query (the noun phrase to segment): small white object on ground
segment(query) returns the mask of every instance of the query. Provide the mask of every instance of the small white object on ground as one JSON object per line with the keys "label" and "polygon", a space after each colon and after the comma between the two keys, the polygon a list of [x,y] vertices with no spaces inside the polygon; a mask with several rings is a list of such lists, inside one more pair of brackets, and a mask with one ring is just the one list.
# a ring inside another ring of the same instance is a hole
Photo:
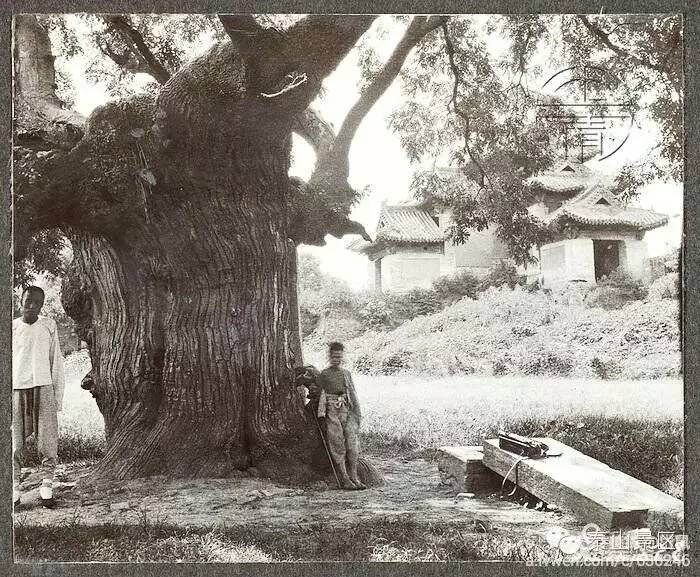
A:
{"label": "small white object on ground", "polygon": [[51,500],[53,497],[53,485],[51,479],[43,479],[39,490],[40,498],[43,500]]}

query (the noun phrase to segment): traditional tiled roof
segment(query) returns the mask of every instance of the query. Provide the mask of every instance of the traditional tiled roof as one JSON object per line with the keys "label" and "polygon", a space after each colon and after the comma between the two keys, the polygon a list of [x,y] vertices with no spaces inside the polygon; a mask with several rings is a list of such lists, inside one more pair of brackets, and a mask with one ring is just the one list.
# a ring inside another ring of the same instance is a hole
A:
{"label": "traditional tiled roof", "polygon": [[428,212],[416,206],[406,205],[391,206],[386,204],[380,214],[376,235],[377,239],[390,242],[414,244],[419,243],[435,243],[444,241],[444,234]]}
{"label": "traditional tiled roof", "polygon": [[640,230],[649,230],[666,224],[669,218],[665,215],[636,207],[627,207],[623,206],[599,184],[594,184],[563,204],[557,209],[548,215],[547,222],[552,223],[568,219],[581,225],[596,226],[622,226]]}
{"label": "traditional tiled roof", "polygon": [[573,193],[582,191],[598,178],[595,172],[574,158],[568,158],[559,160],[550,170],[528,178],[526,182],[533,187],[550,192]]}
{"label": "traditional tiled roof", "polygon": [[435,222],[429,212],[414,204],[406,204],[402,205],[384,205],[381,210],[374,243],[370,243],[361,239],[355,240],[348,244],[348,248],[357,252],[365,252],[383,245],[392,244],[430,244],[443,242],[445,238],[444,233]]}
{"label": "traditional tiled roof", "polygon": [[365,240],[361,238],[357,238],[347,243],[346,248],[350,250],[355,252],[364,253],[371,249],[374,245],[374,243]]}

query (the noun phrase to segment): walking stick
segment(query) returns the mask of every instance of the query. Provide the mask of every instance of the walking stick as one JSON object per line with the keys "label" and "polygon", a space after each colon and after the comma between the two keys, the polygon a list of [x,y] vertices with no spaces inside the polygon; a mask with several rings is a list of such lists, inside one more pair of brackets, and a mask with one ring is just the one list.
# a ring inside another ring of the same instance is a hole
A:
{"label": "walking stick", "polygon": [[342,490],[342,486],[335,467],[333,459],[328,448],[324,434],[320,424],[318,420],[318,416],[315,410],[314,412],[314,419],[318,429],[324,448],[329,460],[338,488]]}

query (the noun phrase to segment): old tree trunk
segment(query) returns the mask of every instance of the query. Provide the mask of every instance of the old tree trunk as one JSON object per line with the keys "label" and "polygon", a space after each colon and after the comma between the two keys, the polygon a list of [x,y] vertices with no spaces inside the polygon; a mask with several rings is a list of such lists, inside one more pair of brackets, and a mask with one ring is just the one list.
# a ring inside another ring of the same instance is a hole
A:
{"label": "old tree trunk", "polygon": [[[104,418],[110,447],[103,464],[120,477],[166,470],[175,474],[224,475],[230,467],[243,468],[267,459],[273,449],[278,457],[300,445],[303,423],[300,402],[292,383],[290,369],[300,361],[291,354],[295,330],[291,322],[289,277],[295,250],[288,240],[284,202],[287,186],[288,140],[274,127],[258,122],[254,138],[218,132],[200,152],[184,147],[167,159],[157,159],[147,136],[142,142],[123,145],[144,151],[133,155],[129,169],[148,171],[130,182],[137,194],[130,201],[128,222],[121,221],[121,230],[68,233],[76,253],[66,303],[90,348],[93,367],[93,392]],[[139,167],[138,160],[150,160],[148,167]]]}
{"label": "old tree trunk", "polygon": [[368,26],[372,18],[306,19],[288,30],[284,40],[260,30],[215,47],[174,74],[156,98],[141,96],[108,104],[96,110],[75,134],[66,128],[76,121],[50,115],[54,88],[41,85],[54,82],[51,55],[35,20],[27,17],[17,19],[16,36],[21,59],[17,61],[15,174],[16,248],[21,257],[22,241],[38,230],[59,226],[73,243],[74,259],[64,287],[64,305],[89,347],[93,368],[88,384],[105,419],[108,449],[97,473],[119,479],[158,473],[180,476],[223,476],[254,465],[266,475],[291,474],[306,466],[304,408],[293,384],[292,368],[300,363],[295,289],[295,245],[302,240],[298,231],[314,227],[304,221],[306,192],[291,184],[288,176],[292,125],[318,91],[323,77],[331,72]]}

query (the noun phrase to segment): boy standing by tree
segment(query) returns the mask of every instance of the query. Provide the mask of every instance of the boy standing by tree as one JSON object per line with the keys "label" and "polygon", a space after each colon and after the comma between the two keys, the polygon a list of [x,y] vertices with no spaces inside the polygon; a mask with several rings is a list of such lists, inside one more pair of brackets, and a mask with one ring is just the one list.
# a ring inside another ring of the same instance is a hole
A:
{"label": "boy standing by tree", "polygon": [[329,366],[320,373],[319,384],[321,390],[319,399],[318,416],[326,419],[326,434],[328,445],[342,488],[350,490],[367,489],[359,479],[357,473],[359,454],[359,434],[361,415],[359,402],[350,372],[340,366],[343,362],[344,350],[342,343],[334,342],[329,345]]}
{"label": "boy standing by tree", "polygon": [[13,402],[14,486],[13,497],[15,504],[19,504],[19,480],[26,439],[32,434],[36,436],[43,477],[40,492],[42,504],[49,507],[53,502],[52,484],[57,458],[58,421],[57,412],[61,410],[64,387],[64,364],[59,344],[57,326],[54,320],[39,315],[44,303],[44,292],[40,287],[30,286],[23,291],[21,301],[23,315],[13,321]]}

